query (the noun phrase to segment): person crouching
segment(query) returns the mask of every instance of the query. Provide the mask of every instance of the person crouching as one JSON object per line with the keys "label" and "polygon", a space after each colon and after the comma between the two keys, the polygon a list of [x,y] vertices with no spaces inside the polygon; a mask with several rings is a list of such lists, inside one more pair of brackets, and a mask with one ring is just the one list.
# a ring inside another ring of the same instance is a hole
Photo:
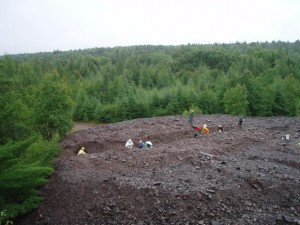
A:
{"label": "person crouching", "polygon": [[132,148],[133,147],[133,143],[131,139],[130,139],[126,142],[125,147],[128,148]]}
{"label": "person crouching", "polygon": [[145,143],[141,140],[139,142],[138,148],[142,148],[142,150],[145,146]]}

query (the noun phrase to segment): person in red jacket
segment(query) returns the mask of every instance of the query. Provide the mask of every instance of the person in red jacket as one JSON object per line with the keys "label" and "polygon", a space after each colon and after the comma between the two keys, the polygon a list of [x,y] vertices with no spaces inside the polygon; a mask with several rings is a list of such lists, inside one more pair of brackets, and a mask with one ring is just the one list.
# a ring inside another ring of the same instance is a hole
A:
{"label": "person in red jacket", "polygon": [[195,131],[194,136],[195,139],[200,133],[202,129],[203,128],[199,127],[192,125],[194,126],[192,126]]}

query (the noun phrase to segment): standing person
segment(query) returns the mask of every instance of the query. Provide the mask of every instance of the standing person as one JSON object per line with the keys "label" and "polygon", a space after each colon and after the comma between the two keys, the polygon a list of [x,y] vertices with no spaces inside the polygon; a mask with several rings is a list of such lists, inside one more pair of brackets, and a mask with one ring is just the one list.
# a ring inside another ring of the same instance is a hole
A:
{"label": "standing person", "polygon": [[219,139],[224,131],[224,127],[220,124],[218,127],[218,137]]}
{"label": "standing person", "polygon": [[193,122],[193,116],[194,110],[191,110],[189,116],[189,122],[192,126]]}
{"label": "standing person", "polygon": [[245,118],[241,117],[239,119],[238,125],[241,130],[244,120],[244,119]]}

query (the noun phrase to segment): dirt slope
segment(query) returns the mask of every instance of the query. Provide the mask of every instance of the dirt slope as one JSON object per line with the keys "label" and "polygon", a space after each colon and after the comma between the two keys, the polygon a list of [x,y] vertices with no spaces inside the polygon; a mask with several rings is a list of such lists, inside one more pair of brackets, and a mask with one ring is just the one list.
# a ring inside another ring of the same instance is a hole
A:
{"label": "dirt slope", "polygon": [[[244,129],[239,129],[236,125],[238,117],[223,115],[194,116],[194,125],[208,124],[211,133],[193,139],[193,131],[186,117],[175,116],[134,120],[91,128],[73,133],[62,142],[63,153],[56,163],[57,168],[50,181],[42,190],[45,200],[38,209],[15,223],[24,225],[41,224],[58,225],[89,224],[134,224],[138,225],[157,224],[211,224],[215,225],[272,224],[300,224],[300,149],[297,145],[300,133],[300,118],[275,117],[269,118],[246,118]],[[138,149],[137,144],[140,139],[145,141],[149,140],[154,144],[154,148],[147,150]],[[220,122],[224,125],[225,131],[220,139],[217,135],[216,128]],[[130,137],[136,145],[131,149],[125,149],[124,144]],[[83,157],[75,155],[83,145],[89,153]],[[281,140],[283,134],[290,134],[290,140]]]}

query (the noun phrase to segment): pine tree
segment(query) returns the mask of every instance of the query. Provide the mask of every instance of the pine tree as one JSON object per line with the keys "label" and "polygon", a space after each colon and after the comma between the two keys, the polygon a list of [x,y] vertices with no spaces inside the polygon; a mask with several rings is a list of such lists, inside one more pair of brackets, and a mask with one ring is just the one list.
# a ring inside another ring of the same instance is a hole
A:
{"label": "pine tree", "polygon": [[241,84],[237,84],[235,87],[231,88],[227,91],[224,94],[224,102],[225,112],[232,115],[246,115],[247,108],[248,104],[247,97],[247,91],[245,87],[240,85]]}
{"label": "pine tree", "polygon": [[16,83],[12,79],[8,79],[4,77],[4,76],[0,74],[0,130],[0,144],[4,144],[11,140],[16,140],[22,137],[25,137],[28,133],[28,129],[26,128],[22,119],[25,107],[20,98],[20,94],[16,90],[17,88],[14,83]]}
{"label": "pine tree", "polygon": [[54,170],[52,163],[53,158],[58,155],[58,144],[53,142],[45,142],[34,136],[25,140],[0,146],[0,210],[6,210],[8,218],[14,218],[15,216],[23,214],[38,206],[42,199],[42,198],[38,189],[47,182],[47,179]]}
{"label": "pine tree", "polygon": [[57,79],[57,74],[48,74],[44,79],[36,95],[36,100],[34,105],[33,114],[33,118],[35,129],[42,134],[43,138],[47,140],[51,140],[55,135],[59,135],[60,138],[63,138],[72,127],[72,102],[68,94],[67,88],[62,84],[60,83],[61,81]]}

